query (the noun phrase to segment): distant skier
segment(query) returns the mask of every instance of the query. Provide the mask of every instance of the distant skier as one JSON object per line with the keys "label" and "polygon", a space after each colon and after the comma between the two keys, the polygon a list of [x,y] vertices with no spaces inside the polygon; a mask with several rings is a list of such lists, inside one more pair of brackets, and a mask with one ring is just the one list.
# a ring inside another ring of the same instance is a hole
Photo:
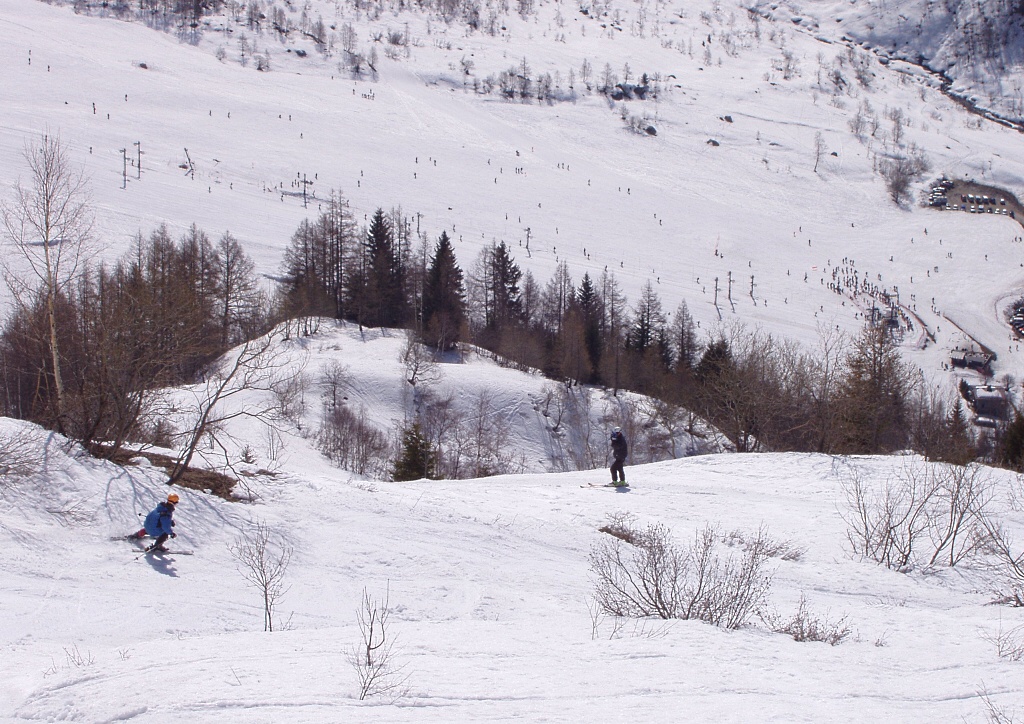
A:
{"label": "distant skier", "polygon": [[610,440],[614,460],[610,468],[612,479],[612,483],[616,485],[627,485],[623,467],[628,454],[628,447],[626,439],[620,427],[615,427],[612,432]]}
{"label": "distant skier", "polygon": [[175,509],[175,505],[179,502],[179,496],[174,493],[170,493],[165,502],[159,503],[154,510],[147,515],[144,521],[144,527],[128,537],[135,540],[140,540],[148,535],[156,538],[155,542],[144,550],[165,552],[168,550],[163,545],[169,537],[176,538],[176,534],[173,530],[175,523],[172,517]]}

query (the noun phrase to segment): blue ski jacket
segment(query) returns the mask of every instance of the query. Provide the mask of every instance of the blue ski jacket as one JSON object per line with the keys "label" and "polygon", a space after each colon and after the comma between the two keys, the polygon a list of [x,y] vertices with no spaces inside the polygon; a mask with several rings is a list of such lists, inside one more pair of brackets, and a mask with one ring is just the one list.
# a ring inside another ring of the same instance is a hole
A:
{"label": "blue ski jacket", "polygon": [[170,535],[173,531],[174,522],[172,518],[173,510],[173,506],[165,502],[161,502],[156,508],[147,515],[144,522],[144,526],[147,534],[155,537],[165,534]]}

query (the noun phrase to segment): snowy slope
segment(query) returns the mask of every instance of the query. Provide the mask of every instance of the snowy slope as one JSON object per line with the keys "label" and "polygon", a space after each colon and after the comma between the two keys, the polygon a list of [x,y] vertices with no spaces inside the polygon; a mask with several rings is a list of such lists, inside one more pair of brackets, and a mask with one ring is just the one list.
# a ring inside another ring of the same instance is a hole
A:
{"label": "snowy slope", "polygon": [[[560,260],[568,261],[573,278],[613,271],[632,300],[649,280],[669,311],[685,299],[704,332],[723,322],[760,326],[814,346],[822,326],[856,332],[870,303],[828,291],[834,274],[850,269],[879,288],[898,293],[938,342],[918,351],[923,335],[910,335],[906,352],[939,382],[948,350],[964,341],[945,316],[1000,354],[996,373],[1024,374],[1024,362],[1001,315],[1024,287],[1019,223],[1008,219],[893,206],[873,166],[892,151],[886,112],[902,108],[905,138],[929,154],[933,177],[974,178],[1020,192],[1022,135],[975,117],[939,93],[933,80],[903,64],[880,65],[871,54],[858,56],[874,80],[862,89],[842,65],[851,87],[834,97],[824,89],[829,70],[848,62],[849,48],[795,27],[789,19],[772,22],[731,4],[711,3],[649,9],[641,31],[639,6],[612,4],[601,18],[554,4],[538,4],[535,17],[503,16],[504,30],[494,37],[412,11],[370,19],[329,3],[310,5],[329,22],[354,24],[360,49],[380,48],[379,79],[354,80],[299,37],[283,42],[218,19],[195,47],[136,23],[74,15],[69,8],[4,0],[0,17],[0,63],[5,68],[0,128],[0,180],[10,182],[23,173],[22,149],[44,130],[58,131],[90,176],[104,256],[111,258],[129,246],[131,234],[166,221],[176,232],[195,222],[215,236],[228,229],[243,242],[265,275],[277,274],[286,242],[301,219],[318,212],[295,195],[304,176],[322,199],[334,188],[346,194],[361,221],[377,207],[401,206],[430,239],[447,229],[467,270],[483,246],[499,239],[511,244],[517,261],[544,283]],[[535,74],[556,73],[564,97],[573,69],[577,100],[552,104],[511,102],[472,92],[472,85],[525,60]],[[616,75],[660,74],[663,90],[657,101],[612,102],[580,85],[583,60],[592,68],[591,85],[607,66]],[[238,36],[244,32],[272,57],[270,73],[239,63]],[[849,120],[866,101],[881,121],[876,136],[856,139]],[[390,30],[408,33],[409,46],[390,59],[372,39]],[[648,115],[659,135],[631,133],[619,117]],[[122,190],[123,148],[131,159],[138,141],[142,152],[141,180],[131,165]],[[820,134],[826,152],[814,172],[815,135]],[[779,68],[787,53],[793,62],[789,80]],[[195,168],[194,178],[185,174],[186,148]],[[471,76],[461,76],[462,59],[474,62]]]}
{"label": "snowy slope", "polygon": [[[835,459],[813,455],[706,456],[631,468],[632,492],[579,488],[596,473],[508,476],[471,481],[359,484],[309,463],[294,461],[275,478],[253,478],[260,502],[243,506],[182,489],[175,547],[193,549],[196,555],[138,559],[129,544],[106,539],[135,528],[137,517],[168,492],[151,467],[121,468],[63,453],[51,439],[46,474],[3,489],[0,501],[0,607],[0,720],[169,722],[492,721],[985,721],[984,689],[1003,712],[1019,714],[1024,695],[1017,663],[999,657],[990,638],[1021,624],[1020,610],[991,605],[998,584],[983,571],[899,574],[849,556],[838,508],[841,468],[857,465],[875,483],[909,461],[896,458]],[[609,514],[631,512],[641,524],[663,522],[683,541],[709,521],[728,531],[768,526],[772,535],[807,550],[796,562],[774,561],[773,607],[790,614],[803,593],[815,615],[845,617],[854,634],[843,644],[803,643],[755,628],[729,632],[696,622],[615,624],[605,618],[593,634],[587,556]],[[377,597],[389,589],[399,658],[407,665],[409,694],[395,702],[357,699],[355,675],[344,655],[357,639],[355,612],[363,587]],[[264,634],[259,596],[235,571],[229,545],[257,518],[295,547],[278,613],[288,625]],[[1010,513],[1006,520],[1019,536],[1024,530],[1020,513]],[[995,471],[1002,500],[1011,479]]]}
{"label": "snowy slope", "polygon": [[896,2],[838,2],[834,0],[785,1],[757,3],[759,11],[778,15],[812,32],[835,40],[845,36],[880,53],[943,72],[950,79],[952,92],[1004,117],[1019,122],[1024,118],[1024,98],[1020,76],[1024,65],[1024,17],[1018,4],[1002,1],[958,0],[940,3],[927,0],[902,0]]}
{"label": "snowy slope", "polygon": [[[844,458],[815,455],[709,455],[629,468],[630,492],[579,487],[606,479],[607,471],[508,475],[466,481],[372,482],[330,466],[295,425],[284,430],[271,450],[259,425],[233,423],[233,435],[255,458],[239,492],[249,503],[232,502],[181,488],[174,549],[195,552],[156,560],[111,537],[135,530],[144,513],[168,493],[163,472],[144,462],[123,469],[64,448],[59,438],[22,422],[0,419],[0,444],[21,439],[24,461],[37,460],[35,477],[0,477],[0,650],[0,720],[266,722],[562,720],[757,721],[983,721],[983,690],[1004,713],[1020,708],[1019,663],[1000,657],[993,639],[1003,631],[1024,638],[1020,610],[990,604],[1007,590],[1007,581],[985,565],[899,574],[852,556],[847,545],[842,481],[856,468],[871,486],[922,462],[914,457]],[[790,617],[804,595],[813,615],[850,626],[852,636],[842,644],[800,643],[757,626],[730,633],[698,622],[594,620],[588,557],[610,517],[629,513],[639,526],[661,522],[685,543],[707,523],[748,534],[765,525],[773,538],[805,552],[795,560],[773,560],[770,607]],[[321,334],[279,346],[307,376],[331,361],[345,365],[354,381],[347,404],[365,406],[382,427],[399,421],[407,408],[396,337],[325,325]],[[473,396],[484,387],[502,402],[514,445],[526,450],[530,469],[544,469],[546,422],[530,405],[544,380],[470,357],[464,364],[442,364],[434,385],[460,391],[466,414],[473,414]],[[407,696],[358,701],[356,676],[346,656],[358,638],[355,611],[364,588],[377,598],[389,592],[399,659],[409,675]],[[264,633],[260,597],[238,570],[231,548],[258,520],[294,549],[274,633]],[[1024,532],[1018,479],[1004,471],[992,471],[995,513],[1016,539]],[[304,428],[315,426],[315,388],[309,388]]]}

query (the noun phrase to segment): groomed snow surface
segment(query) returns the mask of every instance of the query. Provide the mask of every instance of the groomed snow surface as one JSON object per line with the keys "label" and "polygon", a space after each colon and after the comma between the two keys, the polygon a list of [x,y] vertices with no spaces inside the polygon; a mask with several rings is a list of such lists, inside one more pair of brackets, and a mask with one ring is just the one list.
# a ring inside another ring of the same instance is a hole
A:
{"label": "groomed snow surface", "polygon": [[[982,691],[1005,713],[1024,713],[1021,664],[999,656],[994,638],[1024,623],[1020,610],[991,604],[1008,586],[994,571],[978,567],[897,573],[849,554],[841,479],[856,467],[871,486],[922,460],[909,456],[849,458],[799,454],[713,455],[627,468],[630,492],[580,486],[605,482],[608,471],[510,475],[465,481],[372,482],[330,467],[302,436],[287,436],[273,465],[258,444],[251,472],[268,465],[273,473],[244,478],[247,504],[179,488],[175,548],[195,555],[141,556],[133,544],[109,539],[136,530],[141,516],[169,493],[163,473],[146,462],[123,468],[70,451],[58,438],[20,422],[2,419],[2,438],[32,441],[46,469],[32,478],[3,478],[0,490],[0,720],[108,722],[575,721],[864,721],[987,721]],[[851,636],[838,646],[797,642],[758,623],[733,632],[695,621],[594,619],[588,557],[610,515],[633,514],[637,527],[661,522],[684,544],[709,522],[726,533],[767,527],[771,537],[805,551],[797,561],[772,560],[771,609],[791,617],[803,595],[813,616],[850,626]],[[359,699],[356,674],[347,656],[360,637],[355,615],[364,589],[375,599],[389,594],[396,659],[408,676],[405,696]],[[263,632],[262,600],[238,569],[230,548],[258,520],[294,549],[273,633]],[[361,343],[354,328],[305,340],[310,366],[329,355],[362,360],[380,376],[359,386],[378,408],[401,412],[373,395],[401,386],[397,370],[386,380],[398,341]],[[445,378],[469,389],[486,377],[505,398],[519,397],[524,411],[537,378],[474,360],[442,367]],[[1015,476],[993,469],[997,513],[1019,540],[1024,532],[1024,516],[1011,505]],[[529,414],[522,414],[517,439],[530,439]]]}

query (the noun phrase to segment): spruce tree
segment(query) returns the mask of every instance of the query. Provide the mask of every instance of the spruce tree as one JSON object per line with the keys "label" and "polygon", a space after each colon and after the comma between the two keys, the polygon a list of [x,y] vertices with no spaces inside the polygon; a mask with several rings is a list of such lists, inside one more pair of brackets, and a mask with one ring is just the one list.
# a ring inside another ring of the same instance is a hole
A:
{"label": "spruce tree", "polygon": [[[583,327],[584,340],[591,370],[598,370],[602,349],[602,337],[601,333],[602,313],[601,301],[589,274],[585,274],[576,293],[577,307],[580,313]],[[597,383],[600,379],[592,372],[587,382]]]}
{"label": "spruce tree", "polygon": [[461,334],[466,318],[465,292],[463,282],[463,272],[457,263],[452,245],[446,232],[442,232],[437,244],[427,273],[423,291],[423,334],[425,343],[442,351],[452,350],[461,339]]}
{"label": "spruce tree", "polygon": [[486,287],[488,294],[488,307],[486,311],[486,326],[490,329],[500,329],[520,322],[523,314],[521,292],[519,283],[523,275],[520,267],[516,264],[503,240],[494,246],[488,259]]}
{"label": "spruce tree", "polygon": [[393,230],[382,209],[378,208],[373,217],[365,241],[366,261],[364,323],[370,326],[396,327],[402,325],[406,320],[407,305],[406,301],[404,272],[395,244]]}
{"label": "spruce tree", "polygon": [[1024,470],[1024,417],[1019,411],[1015,413],[1013,420],[1006,427],[999,439],[997,448],[999,464],[1003,466],[1019,472]]}
{"label": "spruce tree", "polygon": [[395,463],[392,476],[395,481],[404,481],[436,478],[437,455],[418,422],[414,422],[403,431],[401,456]]}

